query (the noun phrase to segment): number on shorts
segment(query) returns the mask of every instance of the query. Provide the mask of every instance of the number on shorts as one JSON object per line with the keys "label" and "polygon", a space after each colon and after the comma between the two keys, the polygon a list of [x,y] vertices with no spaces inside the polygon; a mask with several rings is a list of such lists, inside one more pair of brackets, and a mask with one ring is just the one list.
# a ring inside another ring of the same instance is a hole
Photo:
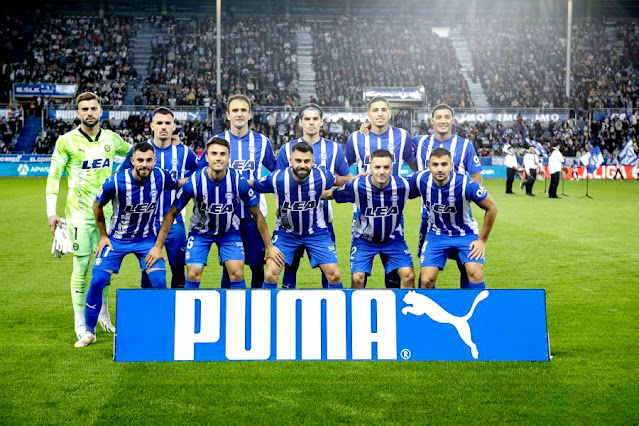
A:
{"label": "number on shorts", "polygon": [[350,255],[351,257],[352,258],[356,252],[357,251],[357,247],[356,246],[352,246]]}
{"label": "number on shorts", "polygon": [[188,239],[186,247],[187,249],[191,249],[193,247],[194,241],[194,237],[192,236]]}
{"label": "number on shorts", "polygon": [[275,244],[278,239],[278,235],[274,235],[276,236],[273,236],[272,240],[273,244],[274,242]]}

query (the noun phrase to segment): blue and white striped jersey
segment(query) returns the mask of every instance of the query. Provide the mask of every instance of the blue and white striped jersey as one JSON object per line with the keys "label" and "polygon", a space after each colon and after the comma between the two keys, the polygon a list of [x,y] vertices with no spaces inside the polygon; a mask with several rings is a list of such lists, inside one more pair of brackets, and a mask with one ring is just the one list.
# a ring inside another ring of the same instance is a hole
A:
{"label": "blue and white striped jersey", "polygon": [[487,190],[465,174],[452,173],[449,183],[441,187],[435,183],[431,173],[426,169],[408,178],[411,187],[410,198],[422,197],[423,204],[428,210],[428,232],[435,235],[464,236],[470,234],[478,235],[478,225],[473,217],[470,202],[481,203],[488,195]]}
{"label": "blue and white striped jersey", "polygon": [[118,172],[107,179],[98,193],[96,199],[102,207],[112,200],[113,208],[113,215],[107,229],[109,237],[121,240],[139,239],[157,235],[159,228],[155,219],[156,210],[159,205],[160,199],[163,191],[177,189],[178,183],[171,175],[158,167],[154,167],[149,178],[142,182],[136,180],[132,174],[133,169],[125,169]]}
{"label": "blue and white striped jersey", "polygon": [[[323,167],[329,171],[334,175],[343,176],[348,175],[350,171],[346,161],[344,152],[341,146],[337,143],[333,141],[322,138],[317,142],[312,144],[314,157],[316,166]],[[304,141],[303,137],[285,144],[280,149],[278,155],[276,169],[284,169],[290,166],[289,162],[294,144]],[[328,223],[332,223],[333,219],[332,208],[331,204],[329,200],[323,200],[324,206],[324,220]]]}
{"label": "blue and white striped jersey", "polygon": [[259,205],[259,200],[256,193],[251,189],[246,180],[239,172],[231,168],[227,168],[225,176],[220,182],[213,181],[208,175],[206,167],[194,173],[180,191],[173,205],[180,211],[188,204],[190,199],[194,199],[193,215],[190,220],[189,233],[197,233],[209,236],[215,236],[223,234],[231,229],[239,230],[239,219],[237,215],[241,204],[248,208]]}
{"label": "blue and white striped jersey", "polygon": [[359,177],[332,192],[337,203],[353,202],[359,211],[352,228],[352,237],[361,238],[376,243],[383,243],[395,238],[397,232],[403,236],[403,210],[410,193],[410,184],[405,178],[391,175],[387,186],[382,189],[376,187],[371,180],[371,176]]}
{"label": "blue and white striped jersey", "polygon": [[[171,145],[163,150],[154,143],[153,139],[149,139],[149,143],[153,145],[157,161],[156,166],[170,173],[174,180],[179,180],[185,177],[189,177],[198,167],[196,154],[191,149],[184,145]],[[167,190],[162,193],[156,215],[158,230],[165,215],[173,203],[177,194],[177,190]],[[119,169],[133,168],[131,161],[133,149],[131,150]],[[176,217],[176,223],[184,223],[185,217],[184,213]]]}
{"label": "blue and white striped jersey", "polygon": [[482,168],[474,147],[471,141],[455,135],[444,141],[439,141],[432,135],[417,135],[412,141],[417,162],[418,171],[427,170],[428,160],[433,149],[443,147],[451,152],[453,164],[453,171],[458,173],[465,174],[467,172],[472,175],[476,173],[481,172]]}
{"label": "blue and white striped jersey", "polygon": [[315,233],[319,228],[328,228],[324,218],[323,205],[321,198],[322,192],[332,187],[334,183],[334,177],[331,172],[323,168],[313,167],[305,180],[298,183],[293,176],[291,167],[281,170],[277,170],[255,182],[255,191],[262,193],[275,193],[278,200],[278,211],[275,229],[302,236]]}
{"label": "blue and white striped jersey", "polygon": [[393,156],[393,174],[398,175],[404,163],[414,162],[415,158],[411,138],[409,134],[406,130],[390,126],[388,130],[382,134],[376,134],[371,132],[366,137],[357,131],[350,135],[346,146],[346,159],[349,165],[356,164],[358,168],[358,173],[369,172],[370,157],[371,153],[378,149],[387,149]]}
{"label": "blue and white striped jersey", "polygon": [[[275,171],[276,161],[271,142],[266,136],[257,132],[251,130],[241,137],[237,137],[228,130],[216,136],[223,138],[228,141],[230,145],[230,158],[229,167],[239,171],[244,178],[248,180],[259,180],[263,175],[263,167],[270,171]],[[242,219],[250,219],[253,217],[247,207],[240,203],[240,208],[237,213],[238,217]],[[267,215],[267,206],[264,196],[259,196],[260,209],[265,218]],[[199,165],[200,168],[208,166],[205,154],[200,158]]]}

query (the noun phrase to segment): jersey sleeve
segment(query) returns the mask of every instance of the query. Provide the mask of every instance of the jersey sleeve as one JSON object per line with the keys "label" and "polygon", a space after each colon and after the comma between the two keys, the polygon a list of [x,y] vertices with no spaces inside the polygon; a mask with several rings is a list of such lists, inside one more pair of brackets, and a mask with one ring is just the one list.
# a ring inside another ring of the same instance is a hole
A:
{"label": "jersey sleeve", "polygon": [[402,154],[402,158],[406,163],[410,163],[415,161],[415,150],[413,144],[413,139],[410,134],[406,131],[406,140],[404,144],[404,148]]}
{"label": "jersey sleeve", "polygon": [[238,174],[236,175],[239,179],[238,185],[239,193],[240,198],[246,207],[249,208],[259,205],[259,198],[254,190],[250,186],[244,177]]}
{"label": "jersey sleeve", "polygon": [[355,163],[357,159],[355,151],[355,141],[354,137],[355,133],[351,133],[347,141],[345,155],[347,163],[349,166]]}
{"label": "jersey sleeve", "polygon": [[273,180],[274,172],[254,182],[254,190],[259,193],[273,193],[274,191]]}
{"label": "jersey sleeve", "polygon": [[[266,137],[266,147],[262,165],[270,172],[273,172],[277,167],[277,162],[274,153],[271,141]],[[279,155],[278,158],[279,160]]]}
{"label": "jersey sleeve", "polygon": [[333,174],[328,170],[324,168],[318,168],[319,172],[323,174],[325,177],[325,185],[323,189],[324,190],[330,189],[334,184],[335,182],[335,178]]}
{"label": "jersey sleeve", "polygon": [[275,169],[284,169],[288,167],[289,165],[289,159],[287,153],[287,148],[288,144],[284,144],[280,149],[278,155]]}
{"label": "jersey sleeve", "polygon": [[195,176],[192,176],[186,183],[178,192],[175,200],[172,205],[180,212],[188,203],[190,199],[194,197]]}
{"label": "jersey sleeve", "polygon": [[114,135],[115,151],[115,155],[122,157],[127,156],[133,149],[132,145],[125,141],[121,136],[114,132],[113,135]]}
{"label": "jersey sleeve", "polygon": [[481,172],[482,170],[481,164],[476,152],[475,148],[470,140],[468,140],[468,148],[465,156],[464,161],[466,165],[466,169],[470,175],[472,175]]}
{"label": "jersey sleeve", "polygon": [[155,168],[164,175],[164,190],[171,190],[178,189],[179,187],[178,180],[174,178],[173,174],[169,173],[162,169],[158,168]]}
{"label": "jersey sleeve", "polygon": [[121,170],[133,168],[133,166],[131,160],[133,153],[134,149],[132,148],[131,148],[122,164],[120,166],[119,170]]}
{"label": "jersey sleeve", "polygon": [[56,144],[51,160],[51,164],[48,175],[46,186],[46,194],[59,194],[59,188],[60,180],[68,162],[70,157],[67,137],[59,137]]}
{"label": "jersey sleeve", "polygon": [[186,152],[186,160],[184,173],[184,177],[190,177],[198,168],[198,164],[197,155],[189,148],[185,146]]}
{"label": "jersey sleeve", "polygon": [[101,206],[108,204],[115,196],[115,191],[116,183],[115,176],[117,175],[112,175],[106,180],[97,194],[96,199]]}
{"label": "jersey sleeve", "polygon": [[487,190],[481,185],[472,179],[467,177],[468,181],[466,186],[465,195],[466,198],[476,203],[479,203],[485,199],[488,195]]}
{"label": "jersey sleeve", "polygon": [[407,189],[409,193],[409,198],[412,199],[417,198],[421,196],[421,194],[418,182],[419,182],[419,178],[423,173],[415,173],[405,178],[409,184]]}
{"label": "jersey sleeve", "polygon": [[204,152],[200,158],[197,164],[197,169],[201,169],[207,167],[208,167],[208,163],[206,160],[206,152]]}
{"label": "jersey sleeve", "polygon": [[336,143],[337,152],[335,162],[335,171],[337,175],[341,176],[345,176],[350,174],[350,170],[346,160],[344,151],[340,145]]}
{"label": "jersey sleeve", "polygon": [[334,198],[337,203],[350,203],[355,202],[355,183],[358,182],[358,179],[354,180],[351,180],[343,186],[338,188],[333,189],[332,193]]}

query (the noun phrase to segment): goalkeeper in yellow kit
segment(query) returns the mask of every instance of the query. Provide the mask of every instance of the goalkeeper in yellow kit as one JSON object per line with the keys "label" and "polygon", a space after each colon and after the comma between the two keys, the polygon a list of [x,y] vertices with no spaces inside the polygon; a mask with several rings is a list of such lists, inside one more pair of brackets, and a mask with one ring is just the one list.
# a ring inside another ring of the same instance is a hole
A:
{"label": "goalkeeper in yellow kit", "polygon": [[[76,97],[77,115],[81,122],[80,126],[58,138],[48,176],[46,190],[46,199],[48,223],[53,234],[63,224],[56,212],[56,207],[61,173],[66,172],[68,183],[68,192],[65,209],[67,232],[73,246],[73,268],[70,283],[74,314],[74,327],[77,339],[85,333],[84,313],[87,287],[87,273],[89,268],[91,255],[95,250],[100,236],[93,213],[92,207],[97,193],[111,173],[115,155],[125,157],[131,149],[130,145],[114,132],[100,128],[99,124],[102,113],[99,97],[92,92],[85,92]],[[109,288],[107,284],[103,293],[103,303],[99,316],[99,321],[103,329],[108,332],[114,332],[107,306]],[[105,216],[109,217],[112,210],[110,203],[105,209]]]}

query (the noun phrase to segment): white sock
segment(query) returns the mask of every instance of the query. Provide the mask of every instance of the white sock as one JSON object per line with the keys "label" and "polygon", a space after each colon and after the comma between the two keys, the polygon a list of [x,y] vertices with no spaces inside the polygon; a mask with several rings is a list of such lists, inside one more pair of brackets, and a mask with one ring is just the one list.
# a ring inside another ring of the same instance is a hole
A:
{"label": "white sock", "polygon": [[85,321],[84,312],[80,311],[75,311],[74,314],[74,323],[76,328],[79,326],[85,326]]}
{"label": "white sock", "polygon": [[105,317],[110,318],[110,314],[108,308],[108,300],[104,298],[102,303],[101,308],[99,315],[99,317]]}

